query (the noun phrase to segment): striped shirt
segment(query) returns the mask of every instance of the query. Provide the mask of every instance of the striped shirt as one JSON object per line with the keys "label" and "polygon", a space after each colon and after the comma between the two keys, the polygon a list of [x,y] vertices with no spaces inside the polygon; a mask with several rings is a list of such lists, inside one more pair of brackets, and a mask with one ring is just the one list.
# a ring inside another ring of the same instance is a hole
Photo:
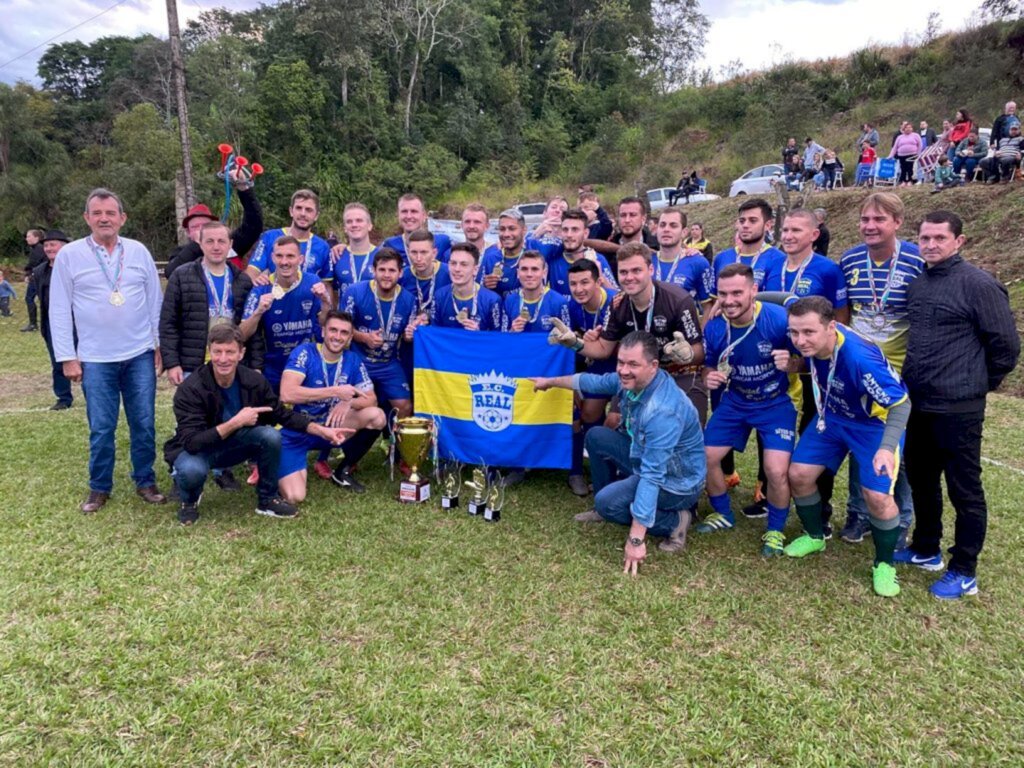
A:
{"label": "striped shirt", "polygon": [[869,258],[867,246],[862,243],[845,252],[839,262],[847,286],[847,298],[851,311],[850,326],[860,335],[876,343],[896,370],[901,370],[906,354],[909,326],[907,295],[909,284],[925,270],[925,264],[916,245],[905,241],[897,241],[895,267],[891,258],[879,263]]}

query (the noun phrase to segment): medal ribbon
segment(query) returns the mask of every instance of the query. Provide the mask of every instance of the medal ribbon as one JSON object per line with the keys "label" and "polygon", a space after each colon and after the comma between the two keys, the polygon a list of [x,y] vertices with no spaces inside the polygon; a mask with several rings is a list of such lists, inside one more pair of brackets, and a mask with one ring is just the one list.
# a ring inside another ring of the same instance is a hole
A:
{"label": "medal ribbon", "polygon": [[420,311],[427,311],[432,305],[435,289],[436,277],[440,267],[440,262],[434,262],[434,266],[432,274],[430,278],[430,283],[426,301],[424,301],[423,294],[420,285],[420,279],[414,270],[410,267],[414,280],[416,288]]}
{"label": "medal ribbon", "polygon": [[[303,255],[303,264],[308,269],[312,269],[313,265],[309,263],[309,259],[313,240],[313,235],[310,231],[309,237],[305,242],[305,251]],[[282,231],[286,235],[295,237],[291,233],[289,228],[283,228]]]}
{"label": "medal ribbon", "polygon": [[[644,331],[650,332],[651,323],[652,323],[655,299],[656,288],[652,283],[651,290],[651,295],[650,304],[647,310]],[[630,297],[630,308],[635,330],[641,330],[637,320],[633,303]]]}
{"label": "medal ribbon", "polygon": [[[742,263],[742,258],[751,258],[752,260],[749,265],[752,271],[756,271],[756,265],[760,257],[770,246],[766,243],[762,243],[760,250],[752,256],[744,256],[740,253],[739,246],[735,250],[738,263]],[[756,273],[755,275],[755,283],[756,281]]]}
{"label": "medal ribbon", "polygon": [[[333,381],[328,372],[328,365],[324,356],[325,352],[323,344],[318,345],[320,355],[320,361],[325,387],[338,387],[341,376],[344,351],[339,357],[336,368],[334,372]],[[338,398],[329,398],[328,409],[328,414],[331,408],[338,402]]]}
{"label": "medal ribbon", "polygon": [[873,308],[879,312],[883,312],[892,289],[892,282],[897,267],[900,250],[899,243],[897,243],[897,247],[895,252],[891,258],[891,263],[887,275],[883,293],[881,299],[878,298],[873,272],[874,266],[869,253],[866,254],[867,266],[867,272],[873,300]]}
{"label": "medal ribbon", "polygon": [[105,248],[97,243],[90,237],[88,241],[98,262],[105,279],[113,294],[119,293],[123,271],[124,261],[124,250],[123,243],[118,239],[113,257],[116,261],[116,270],[113,278],[111,278],[107,252]]}
{"label": "medal ribbon", "polygon": [[784,269],[783,276],[783,291],[790,291],[796,294],[800,281],[804,272],[814,256],[812,252],[803,262],[797,271],[793,282],[788,290],[785,285],[785,276],[789,271],[788,269]]}
{"label": "medal ribbon", "polygon": [[204,264],[203,270],[209,291],[213,304],[209,309],[209,314],[211,318],[229,318],[233,315],[228,308],[228,300],[231,288],[231,276],[230,269],[225,268],[223,288],[220,296],[218,298],[212,274]]}
{"label": "medal ribbon", "polygon": [[[592,330],[599,324],[598,320],[601,315],[603,310],[607,309],[610,313],[610,307],[606,307],[607,301],[607,293],[603,287],[600,288],[601,294],[601,300],[599,308],[594,313],[590,313],[584,305],[580,305],[583,307],[584,331]],[[587,328],[587,316],[593,317],[592,323]],[[605,319],[607,322],[607,313]]]}
{"label": "medal ribbon", "polygon": [[356,266],[355,256],[350,249],[349,251],[350,271],[353,277],[353,283],[362,281],[363,277],[370,262],[369,254],[365,254],[365,259],[360,270],[357,273]]}
{"label": "medal ribbon", "polygon": [[376,282],[371,280],[370,284],[371,292],[374,298],[377,316],[379,322],[383,340],[385,343],[390,341],[390,334],[395,312],[395,307],[400,287],[396,286],[395,290],[395,294],[390,303],[390,309],[386,323],[385,321],[381,302],[376,289]]}
{"label": "medal ribbon", "polygon": [[549,289],[547,286],[543,286],[541,295],[536,302],[536,310],[530,317],[529,310],[525,308],[527,303],[521,289],[520,290],[520,305],[519,314],[521,317],[525,309],[527,313],[527,323],[533,324],[539,315],[542,303],[545,296]]}
{"label": "medal ribbon", "polygon": [[[469,319],[476,319],[478,304],[478,300],[479,286],[474,285],[473,290],[471,310],[469,315]],[[460,310],[454,286],[452,288],[452,302],[456,317]],[[469,299],[465,299],[464,301],[469,301]]]}
{"label": "medal ribbon", "polygon": [[839,340],[837,338],[835,347],[831,356],[824,395],[822,399],[821,391],[813,358],[810,364],[810,372],[815,403],[819,417],[819,424],[817,428],[819,432],[824,431],[825,417],[825,410],[832,386],[837,366],[837,361],[839,349]]}
{"label": "medal ribbon", "polygon": [[755,330],[758,312],[755,308],[754,316],[750,324],[741,337],[734,342],[731,341],[732,331],[733,325],[726,318],[726,347],[721,354],[719,358],[719,366],[724,362],[729,364],[730,357],[734,349],[735,349]]}

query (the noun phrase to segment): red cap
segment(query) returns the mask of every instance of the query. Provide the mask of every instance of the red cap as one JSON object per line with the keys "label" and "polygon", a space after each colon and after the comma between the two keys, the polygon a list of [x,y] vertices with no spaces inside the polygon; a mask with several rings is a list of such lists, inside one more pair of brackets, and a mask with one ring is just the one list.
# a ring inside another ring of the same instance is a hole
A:
{"label": "red cap", "polygon": [[208,218],[212,220],[215,219],[209,207],[203,204],[197,204],[188,210],[187,214],[182,220],[181,225],[183,229],[188,229],[189,222],[194,218],[201,217]]}

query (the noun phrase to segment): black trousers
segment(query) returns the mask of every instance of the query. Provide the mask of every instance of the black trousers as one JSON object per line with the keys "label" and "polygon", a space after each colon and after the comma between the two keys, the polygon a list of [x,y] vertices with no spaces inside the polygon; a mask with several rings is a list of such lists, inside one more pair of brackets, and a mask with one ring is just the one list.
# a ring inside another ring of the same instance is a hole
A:
{"label": "black trousers", "polygon": [[943,529],[941,520],[943,504],[941,479],[944,474],[950,500],[955,510],[954,545],[948,550],[951,555],[949,569],[971,576],[975,575],[977,558],[983,547],[987,526],[987,509],[981,477],[981,449],[984,412],[962,413],[929,413],[914,409],[911,414],[905,442],[908,477],[913,497],[916,522],[911,548],[920,555],[939,553]]}
{"label": "black trousers", "polygon": [[25,298],[28,316],[28,324],[32,326],[37,326],[37,307],[36,302],[37,296],[37,292],[34,279],[27,282]]}

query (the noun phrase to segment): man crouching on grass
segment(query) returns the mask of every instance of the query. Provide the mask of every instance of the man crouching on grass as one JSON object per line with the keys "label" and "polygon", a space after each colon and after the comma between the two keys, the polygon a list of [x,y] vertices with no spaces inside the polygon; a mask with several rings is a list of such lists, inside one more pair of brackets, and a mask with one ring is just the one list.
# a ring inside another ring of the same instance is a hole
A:
{"label": "man crouching on grass", "polygon": [[696,504],[705,484],[706,464],[702,432],[696,409],[670,375],[658,367],[661,351],[655,337],[641,330],[628,333],[618,345],[616,373],[590,374],[533,379],[536,390],[541,391],[556,387],[574,390],[582,394],[619,395],[623,420],[617,430],[599,426],[589,430],[585,442],[591,461],[591,473],[595,494],[595,509],[575,517],[580,522],[604,520],[630,526],[625,548],[624,572],[635,575],[646,554],[645,534],[667,537],[658,548],[671,553],[683,549],[691,517],[690,508]]}
{"label": "man crouching on grass", "polygon": [[338,445],[353,431],[345,428],[331,428],[312,422],[307,415],[289,410],[280,404],[270,385],[262,375],[239,364],[245,352],[240,329],[226,321],[212,325],[208,337],[210,361],[185,380],[176,391],[173,404],[177,425],[175,435],[164,445],[165,459],[172,468],[181,501],[178,518],[181,525],[190,525],[198,519],[198,505],[206,477],[211,469],[231,467],[250,460],[256,461],[259,471],[257,514],[279,518],[293,518],[298,510],[278,495],[278,475],[281,450],[281,435],[273,426],[280,424],[293,431],[306,432]]}

